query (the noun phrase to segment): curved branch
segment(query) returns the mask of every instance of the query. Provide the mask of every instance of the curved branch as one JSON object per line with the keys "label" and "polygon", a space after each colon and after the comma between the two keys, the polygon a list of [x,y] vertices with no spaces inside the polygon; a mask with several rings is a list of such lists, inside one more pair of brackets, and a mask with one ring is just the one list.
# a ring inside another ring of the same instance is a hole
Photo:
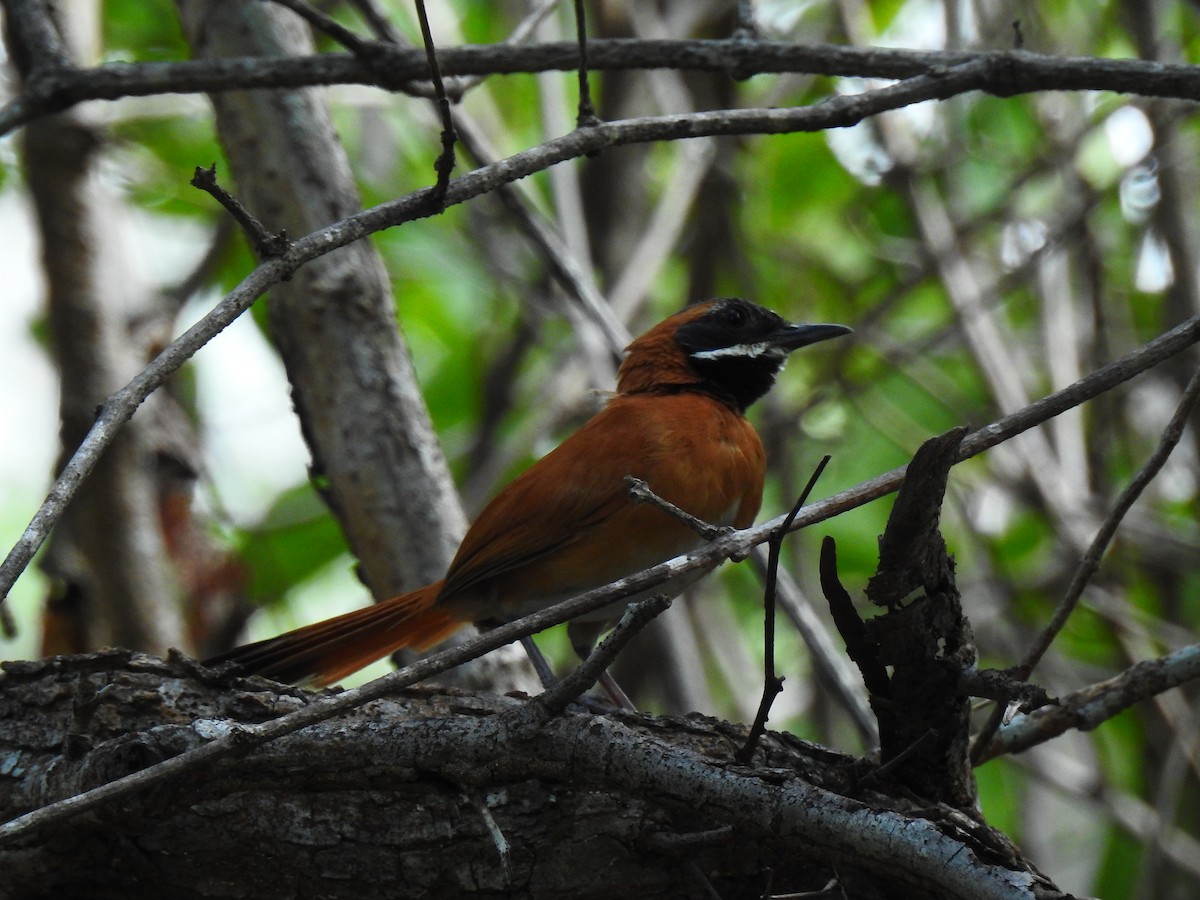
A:
{"label": "curved branch", "polygon": [[[1079,563],[1064,595],[1060,600],[1050,620],[1012,673],[1019,680],[1027,679],[1075,610],[1087,585],[1097,570],[1126,514],[1163,467],[1182,437],[1185,427],[1200,396],[1200,370],[1196,370],[1189,382],[1178,405],[1155,450],[1124,489],[1104,519]],[[998,705],[974,739],[971,755],[976,762],[987,756],[987,745],[1001,724],[1005,711],[1004,706]]]}

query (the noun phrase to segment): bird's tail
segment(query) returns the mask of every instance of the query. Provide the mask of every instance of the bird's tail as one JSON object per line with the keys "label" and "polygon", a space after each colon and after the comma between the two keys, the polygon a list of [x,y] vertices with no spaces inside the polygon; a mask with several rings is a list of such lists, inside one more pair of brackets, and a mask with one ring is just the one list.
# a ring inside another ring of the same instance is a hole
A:
{"label": "bird's tail", "polygon": [[403,648],[425,649],[447,638],[464,623],[435,602],[442,583],[438,582],[413,592],[282,634],[276,637],[242,646],[205,661],[206,666],[235,661],[246,675],[258,674],[287,683],[308,682],[320,687],[332,684],[375,661]]}

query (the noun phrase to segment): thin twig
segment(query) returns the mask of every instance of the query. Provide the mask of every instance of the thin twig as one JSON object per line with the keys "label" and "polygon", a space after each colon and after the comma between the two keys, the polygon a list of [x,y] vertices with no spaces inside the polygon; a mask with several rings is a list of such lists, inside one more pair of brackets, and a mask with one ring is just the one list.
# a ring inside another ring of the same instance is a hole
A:
{"label": "thin twig", "polygon": [[191,185],[210,194],[227,210],[242,228],[250,242],[256,256],[261,260],[279,257],[286,253],[289,248],[286,232],[272,233],[258,220],[234,197],[218,184],[216,176],[216,163],[207,168],[196,166]]}
{"label": "thin twig", "polygon": [[[633,340],[628,330],[614,312],[613,306],[597,291],[595,283],[568,248],[559,233],[545,221],[528,198],[514,184],[502,184],[493,191],[506,210],[514,219],[531,246],[569,298],[574,299],[585,317],[593,323],[618,361],[624,349]],[[462,148],[480,165],[489,165],[497,161],[484,150],[482,135],[476,134],[476,126],[456,112],[455,122]]]}
{"label": "thin twig", "polygon": [[588,63],[588,44],[586,18],[584,0],[575,0],[576,35],[578,50],[578,73],[579,95],[577,121],[577,128],[590,127],[599,124],[601,120],[597,117],[592,101],[590,91]]}
{"label": "thin twig", "polygon": [[859,782],[859,786],[867,786],[884,778],[907,760],[911,759],[934,735],[934,731],[931,729],[926,731],[918,738],[889,760],[877,768],[868,772]]}
{"label": "thin twig", "polygon": [[826,454],[818,464],[794,506],[768,541],[769,552],[764,597],[764,689],[757,713],[744,745],[734,757],[742,765],[749,765],[759,741],[764,733],[774,699],[783,691],[783,678],[778,675],[775,669],[776,586],[780,557],[783,540],[831,458]]}
{"label": "thin twig", "polygon": [[[366,39],[342,25],[326,13],[304,0],[268,0],[299,15],[314,28],[346,48],[373,76],[373,81],[377,86],[415,96],[429,96],[429,90],[417,88],[414,83],[401,75],[393,62],[394,50],[400,43],[400,35],[367,0],[357,3],[368,25],[379,37]],[[433,81],[435,88],[445,94],[440,77]],[[428,55],[426,51],[424,77],[429,75]]]}
{"label": "thin twig", "polygon": [[1138,702],[1200,678],[1200,644],[1192,644],[1159,658],[1143,660],[1116,676],[1060,698],[1057,703],[1016,718],[1012,723],[1001,728],[995,738],[987,743],[979,760],[971,760],[978,765],[1004,754],[1017,753],[1048,741],[1072,729],[1091,730]]}
{"label": "thin twig", "polygon": [[372,0],[351,0],[351,5],[358,10],[364,21],[375,37],[379,41],[397,45],[401,43],[402,37],[391,21]]}
{"label": "thin twig", "polygon": [[752,40],[757,38],[759,33],[754,11],[753,0],[736,0],[735,13],[735,25],[733,33],[734,37],[741,40]]}
{"label": "thin twig", "polygon": [[[538,0],[500,44],[507,45],[520,44],[528,39],[561,0]],[[354,4],[360,11],[379,40],[398,46],[408,46],[400,34],[383,16],[371,0],[353,0]],[[467,92],[485,81],[492,73],[479,72],[471,75],[443,76],[447,94],[454,104],[460,102]],[[434,96],[432,87],[426,81],[409,81],[399,85],[399,90],[411,96],[430,99]]]}
{"label": "thin twig", "polygon": [[372,57],[378,45],[348,29],[323,11],[302,0],[269,0],[291,11],[305,20],[315,29],[325,34],[367,63],[373,65]]}
{"label": "thin twig", "polygon": [[770,894],[764,896],[764,900],[832,900],[832,898],[840,898],[846,900],[847,896],[844,885],[836,875],[827,881],[822,888],[812,891],[791,892],[782,894]]}
{"label": "thin twig", "polygon": [[654,493],[645,481],[634,476],[625,476],[625,482],[634,501],[647,503],[654,506],[672,516],[695,531],[706,540],[712,540],[729,533],[733,530],[726,526],[715,526],[700,519]]}
{"label": "thin twig", "polygon": [[[864,681],[847,660],[847,652],[837,647],[826,626],[788,570],[784,568],[777,571],[775,590],[777,603],[796,629],[809,651],[814,669],[823,685],[827,686],[832,699],[845,709],[859,732],[864,746],[870,748],[878,746],[879,738],[877,723],[862,689]],[[760,545],[751,551],[750,558],[756,570],[764,580],[769,569],[769,554]]]}
{"label": "thin twig", "polygon": [[418,16],[429,72],[435,95],[435,101],[442,124],[441,141],[441,151],[434,166],[437,177],[431,202],[438,208],[443,208],[451,174],[455,166],[455,143],[457,139],[450,108],[429,23],[424,0],[415,0],[415,6]]}
{"label": "thin twig", "polygon": [[[1019,665],[1012,670],[1017,679],[1027,679],[1074,611],[1087,585],[1097,570],[1125,515],[1162,468],[1180,440],[1192,411],[1200,397],[1200,368],[1192,376],[1169,423],[1164,430],[1156,449],[1122,492],[1105,518],[1080,562],[1064,595],[1047,625]],[[978,764],[988,753],[988,745],[1000,725],[1005,711],[1003,706],[998,705],[975,738],[971,750],[972,762]]]}

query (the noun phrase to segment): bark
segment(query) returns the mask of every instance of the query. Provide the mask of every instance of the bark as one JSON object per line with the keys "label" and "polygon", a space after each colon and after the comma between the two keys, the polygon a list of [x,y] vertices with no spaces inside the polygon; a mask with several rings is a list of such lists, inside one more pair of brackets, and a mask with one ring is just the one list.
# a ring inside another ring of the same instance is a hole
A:
{"label": "bark", "polygon": [[[873,766],[778,733],[768,735],[750,768],[732,763],[745,729],[696,715],[675,719],[639,715],[599,716],[574,709],[556,717],[522,698],[415,689],[292,734],[247,754],[223,758],[56,825],[0,838],[0,859],[10,896],[172,897],[670,897],[703,895],[702,874],[724,899],[819,888],[836,873],[850,898],[1062,897],[1003,837],[950,806],[917,799],[884,777],[871,781]],[[116,653],[5,665],[0,685],[0,810],[6,818],[175,756],[242,723],[260,722],[306,705],[314,695],[253,680],[222,684],[181,663]]]}
{"label": "bark", "polygon": [[889,612],[866,623],[867,639],[879,648],[879,664],[891,670],[885,693],[871,696],[880,726],[881,758],[884,764],[893,764],[897,779],[921,795],[967,809],[975,807],[977,795],[969,761],[970,701],[960,686],[960,673],[976,664],[976,651],[971,625],[964,614],[954,575],[954,564],[938,527],[949,472],[967,429],[958,428],[925,442],[910,464],[880,543],[880,563],[865,589],[869,599]]}
{"label": "bark", "polygon": [[[440,578],[466,525],[409,358],[396,328],[393,299],[381,259],[368,242],[357,242],[312,262],[270,293],[269,312],[271,334],[283,358],[313,461],[313,474],[336,515],[361,566],[361,577],[379,599]],[[295,91],[245,91],[212,96],[219,133],[244,205],[272,231],[304,235],[362,208],[346,154],[334,133],[323,89]],[[305,26],[294,14],[273,5],[239,0],[188,0],[178,5],[188,39],[198,59],[308,54],[313,48]]]}
{"label": "bark", "polygon": [[[838,578],[833,540],[826,537],[821,556],[821,584],[837,627],[846,643],[847,653],[861,671],[879,727],[881,763],[895,780],[917,795],[945,802],[976,816],[976,788],[969,760],[970,692],[985,681],[1010,681],[997,673],[980,673],[975,667],[976,655],[972,629],[963,611],[954,575],[954,566],[938,526],[949,471],[968,430],[959,427],[924,443],[908,466],[884,534],[880,538],[880,563],[866,587],[867,598],[888,612],[863,622]],[[988,697],[1007,696],[1014,691],[1044,704],[1049,700],[1040,690],[1021,684],[1004,684],[998,693],[990,687]]]}

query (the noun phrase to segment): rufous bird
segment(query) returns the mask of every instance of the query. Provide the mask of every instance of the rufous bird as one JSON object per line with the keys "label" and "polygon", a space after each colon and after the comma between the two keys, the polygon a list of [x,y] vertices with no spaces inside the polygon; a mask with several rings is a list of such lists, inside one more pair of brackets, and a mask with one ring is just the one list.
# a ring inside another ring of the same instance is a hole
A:
{"label": "rufous bird", "polygon": [[[510,621],[698,548],[705,541],[694,529],[659,507],[633,499],[625,477],[641,478],[656,495],[709,524],[742,528],[751,525],[760,507],[765,469],[764,447],[744,412],[769,390],[791,351],[851,332],[848,327],[831,324],[790,324],[775,313],[740,298],[722,298],[693,305],[670,317],[632,342],[617,375],[616,393],[595,416],[496,495],[467,532],[444,578],[415,591],[259,642],[245,645],[207,662],[238,662],[244,674],[261,674],[280,681],[328,685],[402,648],[426,649],[442,641],[467,622],[486,627]],[[568,623],[568,636],[581,659],[635,596]],[[706,572],[691,573],[645,593],[677,595]]]}

